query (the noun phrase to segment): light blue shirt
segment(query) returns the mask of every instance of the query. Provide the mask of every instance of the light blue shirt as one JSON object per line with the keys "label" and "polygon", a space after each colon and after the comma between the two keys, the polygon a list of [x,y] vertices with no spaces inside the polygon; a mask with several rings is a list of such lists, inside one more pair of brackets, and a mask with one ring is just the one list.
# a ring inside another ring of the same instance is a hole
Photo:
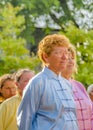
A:
{"label": "light blue shirt", "polygon": [[58,76],[52,71],[46,67],[43,70],[32,79],[31,80],[26,88],[25,92],[24,90],[23,98],[18,110],[17,121],[19,129],[20,130],[78,130],[77,122],[76,118],[75,105],[72,93],[72,91],[70,83],[65,79],[60,76],[60,75]]}

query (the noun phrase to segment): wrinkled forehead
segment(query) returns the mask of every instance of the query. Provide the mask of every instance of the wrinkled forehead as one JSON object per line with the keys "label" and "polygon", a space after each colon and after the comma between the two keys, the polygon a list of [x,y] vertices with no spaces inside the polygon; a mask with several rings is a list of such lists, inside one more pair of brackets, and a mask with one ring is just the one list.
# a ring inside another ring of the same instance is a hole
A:
{"label": "wrinkled forehead", "polygon": [[60,46],[54,46],[53,49],[53,51],[67,51],[68,53],[68,47]]}
{"label": "wrinkled forehead", "polygon": [[27,72],[25,72],[21,75],[20,80],[29,79],[33,77],[34,75],[34,73],[29,71]]}

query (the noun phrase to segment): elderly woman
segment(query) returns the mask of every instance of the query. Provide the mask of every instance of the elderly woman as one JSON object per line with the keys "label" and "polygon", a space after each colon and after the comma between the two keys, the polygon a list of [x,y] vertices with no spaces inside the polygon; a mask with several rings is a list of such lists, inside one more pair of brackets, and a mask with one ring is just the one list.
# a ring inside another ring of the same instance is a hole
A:
{"label": "elderly woman", "polygon": [[68,56],[68,49],[70,45],[70,41],[69,40],[66,36],[57,34],[53,34],[45,37],[40,41],[38,48],[38,54],[43,64],[43,70],[34,77],[30,82],[25,91],[23,95],[22,101],[19,107],[18,112],[18,116],[17,118],[19,130],[78,130],[77,119],[76,121],[75,105],[72,93],[71,86],[68,81],[61,77],[60,73],[62,69],[64,69],[66,65]]}
{"label": "elderly woman", "polygon": [[0,103],[1,103],[8,98],[9,98],[15,95],[17,91],[17,85],[16,87],[15,81],[12,76],[11,74],[5,74],[1,76],[0,79]]}
{"label": "elderly woman", "polygon": [[0,130],[18,130],[16,119],[16,115],[17,109],[21,100],[21,97],[24,89],[28,83],[30,79],[34,76],[34,72],[28,69],[24,68],[25,69],[20,69],[16,72],[15,77],[15,81],[17,85],[17,89],[19,91],[17,91],[18,93],[14,96],[6,100],[1,104],[0,109]]}
{"label": "elderly woman", "polygon": [[87,89],[87,91],[92,102],[93,102],[93,84],[91,84]]}
{"label": "elderly woman", "polygon": [[74,75],[77,70],[76,61],[76,54],[75,50],[73,46],[72,45],[69,49],[69,54],[68,61],[66,67],[62,72],[62,76],[63,76],[67,79],[69,80],[72,85],[72,87],[75,103],[76,101],[76,109],[78,122],[79,128],[79,130],[91,130],[91,119],[92,109],[92,105],[86,90],[82,83],[79,83],[81,82],[75,80],[74,78],[73,80],[73,73]]}

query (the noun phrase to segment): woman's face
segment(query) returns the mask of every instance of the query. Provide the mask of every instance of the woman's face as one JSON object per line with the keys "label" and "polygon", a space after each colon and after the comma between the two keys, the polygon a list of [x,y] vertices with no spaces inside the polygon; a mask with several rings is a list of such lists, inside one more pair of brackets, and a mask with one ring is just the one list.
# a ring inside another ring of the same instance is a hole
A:
{"label": "woman's face", "polygon": [[49,68],[57,74],[60,72],[61,72],[61,70],[65,68],[67,63],[68,55],[68,48],[67,47],[57,46],[58,47],[54,47],[54,48],[50,55],[48,57],[45,53],[44,57],[47,64],[48,69]]}
{"label": "woman's face", "polygon": [[24,72],[21,76],[19,81],[17,82],[18,90],[21,96],[22,96],[23,91],[26,86],[31,78],[34,76],[34,73],[30,72]]}
{"label": "woman's face", "polygon": [[71,52],[68,52],[68,58],[66,66],[64,70],[62,70],[62,76],[68,79],[71,78],[73,73],[75,73],[76,69],[76,61],[75,56],[74,58]]}
{"label": "woman's face", "polygon": [[24,72],[20,78],[20,79],[18,83],[18,88],[23,91],[26,86],[31,78],[34,76],[34,73],[28,72]]}
{"label": "woman's face", "polygon": [[71,52],[69,52],[68,55],[68,60],[66,68],[67,70],[72,71],[73,74],[74,71],[76,66],[76,62],[75,57],[74,58]]}
{"label": "woman's face", "polygon": [[5,99],[9,98],[15,95],[16,93],[17,87],[14,81],[10,80],[6,80],[3,86],[2,87],[1,89],[0,87],[0,92]]}
{"label": "woman's face", "polygon": [[93,103],[93,90],[91,90],[91,92],[89,94],[91,100]]}

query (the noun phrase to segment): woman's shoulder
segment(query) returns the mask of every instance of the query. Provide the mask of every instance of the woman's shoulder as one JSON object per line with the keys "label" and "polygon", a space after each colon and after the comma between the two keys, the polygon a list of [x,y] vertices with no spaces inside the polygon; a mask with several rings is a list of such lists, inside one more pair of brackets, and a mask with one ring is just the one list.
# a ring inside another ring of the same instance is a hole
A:
{"label": "woman's shoulder", "polygon": [[0,104],[3,103],[5,99],[1,96],[0,97]]}
{"label": "woman's shoulder", "polygon": [[79,81],[72,79],[71,82],[73,86],[74,87],[75,87],[80,90],[84,93],[86,93],[86,89],[84,85],[82,85],[84,84]]}
{"label": "woman's shoulder", "polygon": [[18,95],[16,95],[14,96],[9,98],[4,101],[1,105],[2,107],[2,105],[8,107],[6,106],[11,106],[19,104],[21,100]]}

